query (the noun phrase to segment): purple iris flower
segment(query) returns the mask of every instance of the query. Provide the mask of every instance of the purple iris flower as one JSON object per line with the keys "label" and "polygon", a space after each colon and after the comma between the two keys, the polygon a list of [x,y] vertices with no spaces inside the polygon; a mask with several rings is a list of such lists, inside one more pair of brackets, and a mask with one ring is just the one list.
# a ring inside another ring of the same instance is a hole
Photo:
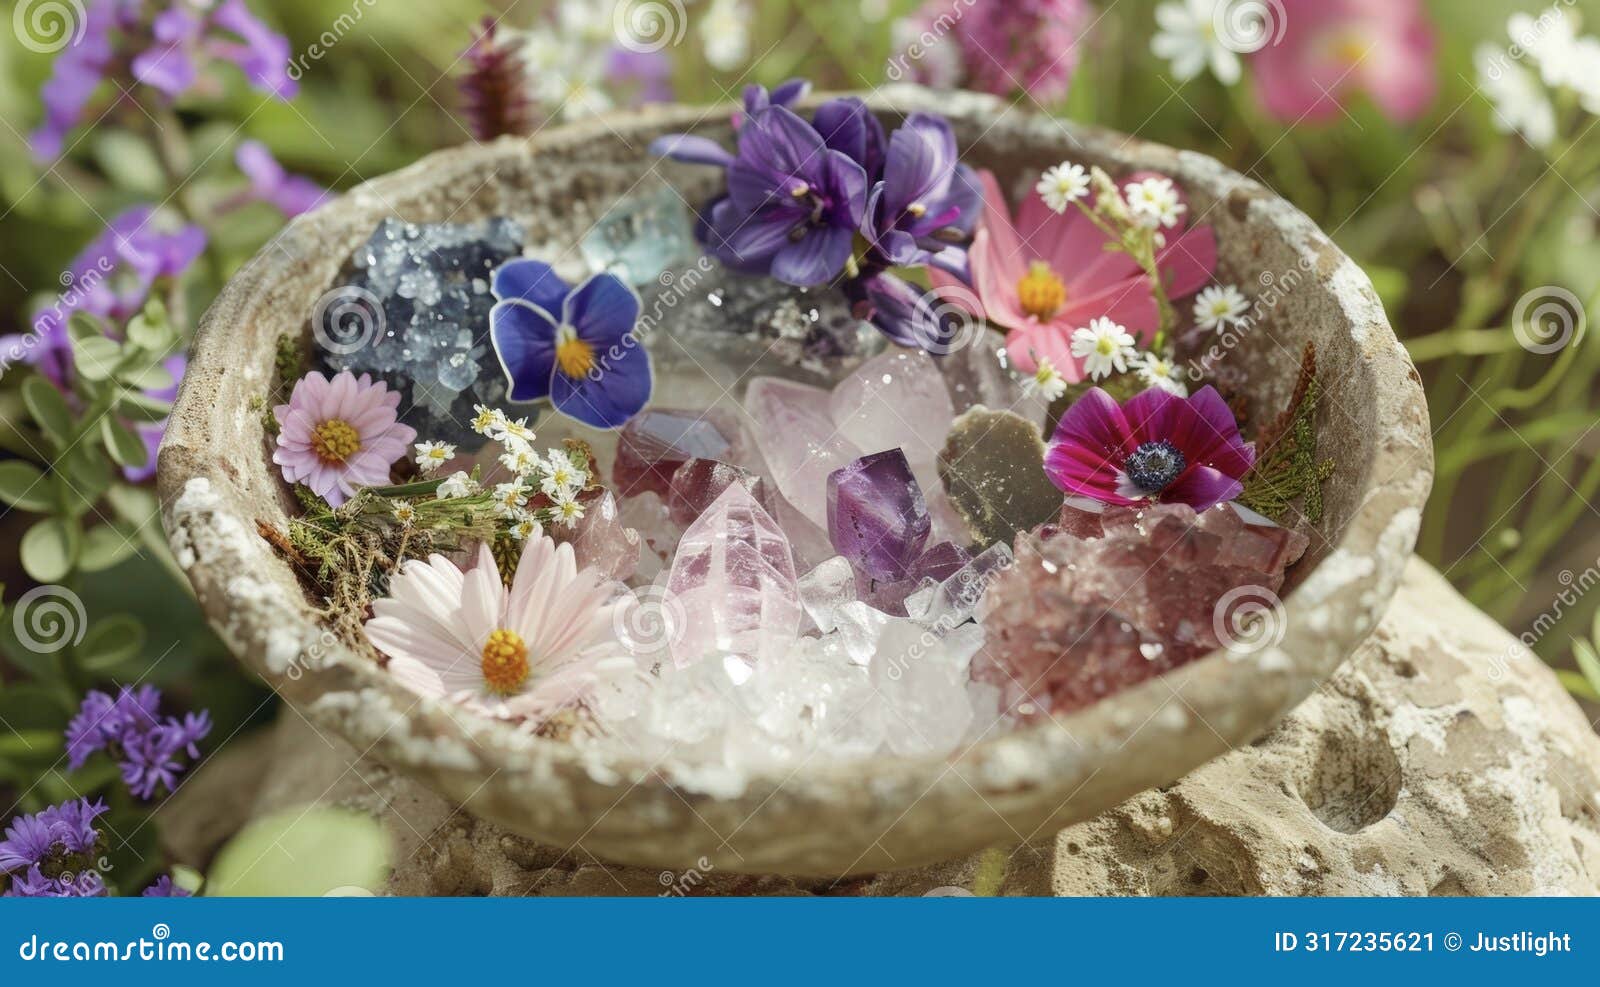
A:
{"label": "purple iris flower", "polygon": [[814,286],[831,280],[845,268],[866,206],[867,176],[862,166],[844,153],[828,147],[814,128],[785,107],[773,106],[752,115],[738,133],[738,153],[728,167],[728,195],[712,205],[703,228],[709,251],[735,269],[764,271],[780,281],[799,286]]}
{"label": "purple iris flower", "polygon": [[885,137],[882,125],[859,97],[840,97],[821,104],[813,115],[813,126],[828,147],[844,154],[861,165],[867,176],[869,187],[881,177],[885,162]]}
{"label": "purple iris flower", "polygon": [[510,401],[525,402],[549,398],[557,412],[602,430],[618,428],[643,408],[653,391],[650,356],[634,333],[641,302],[631,287],[611,273],[596,274],[574,288],[555,274],[550,265],[530,258],[508,261],[494,272],[492,288],[498,301],[490,312],[491,340],[508,381]]}
{"label": "purple iris flower", "polygon": [[882,180],[875,185],[869,197],[863,232],[882,261],[891,266],[919,266],[932,264],[956,273],[965,266],[964,243],[969,239],[983,204],[982,189],[972,168],[958,161],[955,137],[947,120],[928,113],[912,113],[890,137]]}
{"label": "purple iris flower", "polygon": [[135,796],[146,800],[162,790],[170,792],[176,789],[178,777],[187,766],[185,754],[190,762],[199,758],[198,742],[210,732],[211,724],[208,713],[186,714],[182,719],[159,715],[160,690],[148,685],[135,689],[123,687],[115,697],[94,689],[86,695],[79,712],[67,726],[66,739],[69,767],[76,770],[95,752],[105,750],[119,761],[123,779]]}
{"label": "purple iris flower", "polygon": [[1052,482],[1066,492],[1108,504],[1129,506],[1152,501],[1186,503],[1198,512],[1237,497],[1243,490],[1242,478],[1254,462],[1254,447],[1242,440],[1232,412],[1215,389],[1208,386],[1186,398],[1152,387],[1120,405],[1101,388],[1092,388],[1070,406],[1061,419],[1046,452],[1045,469]]}
{"label": "purple iris flower", "polygon": [[251,198],[268,203],[280,211],[288,219],[317,208],[328,196],[328,191],[310,179],[287,172],[263,143],[251,139],[240,143],[235,154],[235,164],[249,180]]}
{"label": "purple iris flower", "polygon": [[808,94],[811,88],[810,81],[800,78],[791,78],[770,90],[758,84],[747,85],[742,91],[742,100],[746,114],[751,114],[771,106],[782,106],[791,108]]}

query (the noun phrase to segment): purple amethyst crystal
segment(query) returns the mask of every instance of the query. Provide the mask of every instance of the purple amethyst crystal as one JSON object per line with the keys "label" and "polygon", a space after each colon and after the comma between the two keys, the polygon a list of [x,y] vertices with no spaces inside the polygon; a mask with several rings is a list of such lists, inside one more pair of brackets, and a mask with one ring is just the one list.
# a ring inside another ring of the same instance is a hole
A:
{"label": "purple amethyst crystal", "polygon": [[921,556],[931,531],[931,520],[924,497],[903,452],[898,448],[861,457],[828,475],[827,508],[829,535],[834,546],[861,574],[875,581],[897,581],[905,579],[913,563]]}
{"label": "purple amethyst crystal", "polygon": [[619,433],[614,478],[619,496],[625,497],[650,490],[665,498],[669,495],[672,476],[681,465],[690,459],[732,460],[740,445],[741,430],[738,421],[728,412],[718,409],[699,411],[664,409],[648,409],[629,420]]}

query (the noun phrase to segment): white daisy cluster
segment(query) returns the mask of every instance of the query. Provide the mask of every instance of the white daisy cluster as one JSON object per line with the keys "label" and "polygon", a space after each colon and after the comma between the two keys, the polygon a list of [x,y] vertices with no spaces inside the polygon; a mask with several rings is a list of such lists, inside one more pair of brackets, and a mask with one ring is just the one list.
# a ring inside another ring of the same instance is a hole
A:
{"label": "white daisy cluster", "polygon": [[1084,370],[1092,380],[1101,380],[1115,372],[1122,373],[1127,371],[1131,360],[1137,356],[1134,337],[1122,325],[1107,317],[1096,317],[1088,325],[1074,330],[1071,339],[1071,354],[1083,361]]}
{"label": "white daisy cluster", "polygon": [[1127,184],[1124,191],[1129,211],[1135,222],[1150,229],[1171,228],[1176,226],[1187,209],[1173,181],[1167,177],[1152,176]]}
{"label": "white daisy cluster", "polygon": [[1085,197],[1090,190],[1090,174],[1081,164],[1063,162],[1044,171],[1037,184],[1036,189],[1045,205],[1058,214],[1064,213],[1071,204]]}
{"label": "white daisy cluster", "polygon": [[[495,484],[490,490],[496,515],[510,522],[512,535],[521,541],[538,529],[541,522],[559,522],[573,527],[586,510],[578,498],[591,479],[585,467],[567,450],[549,449],[542,454],[533,448],[534,432],[524,419],[511,419],[500,410],[478,405],[470,427],[503,447],[497,461],[511,479]],[[450,444],[432,441],[415,444],[415,461],[425,476],[438,471],[456,456],[456,448]],[[473,475],[461,469],[444,478],[437,489],[438,500],[458,499],[476,495],[483,490]],[[538,492],[550,500],[550,507],[541,509],[542,517],[529,509],[529,501]]]}
{"label": "white daisy cluster", "polygon": [[[1485,42],[1474,54],[1478,85],[1493,105],[1494,125],[1503,132],[1517,133],[1534,146],[1547,149],[1558,136],[1558,121],[1553,94],[1571,93],[1586,112],[1600,116],[1600,38],[1590,35],[1580,37],[1574,13],[1557,3],[1537,15],[1518,13],[1509,17],[1507,28],[1512,44],[1508,50]],[[1520,63],[1530,61],[1534,68]]]}

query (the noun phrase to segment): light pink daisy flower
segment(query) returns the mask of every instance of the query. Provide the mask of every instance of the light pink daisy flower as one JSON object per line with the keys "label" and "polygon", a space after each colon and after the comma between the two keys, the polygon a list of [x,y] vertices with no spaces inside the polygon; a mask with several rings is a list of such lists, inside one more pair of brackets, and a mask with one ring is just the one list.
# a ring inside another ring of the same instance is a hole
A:
{"label": "light pink daisy flower", "polygon": [[1411,122],[1428,109],[1437,93],[1437,33],[1422,0],[1283,0],[1271,27],[1282,33],[1250,56],[1260,102],[1272,116],[1292,124],[1333,120],[1356,92],[1365,91],[1383,114],[1395,122]]}
{"label": "light pink daisy flower", "polygon": [[[954,303],[982,309],[974,313],[1009,331],[1006,347],[1014,366],[1026,373],[1034,373],[1041,359],[1049,361],[1069,382],[1083,379],[1082,361],[1071,353],[1071,333],[1100,317],[1109,318],[1144,340],[1159,326],[1158,307],[1145,274],[1127,253],[1105,250],[1109,237],[1074,205],[1061,214],[1047,207],[1035,187],[1021,203],[1015,218],[992,172],[980,172],[985,198],[984,212],[969,252],[972,289],[938,268],[929,268],[931,283]],[[1173,300],[1192,294],[1208,282],[1217,263],[1217,243],[1211,226],[1186,227],[1187,209],[1165,233],[1166,243],[1155,256]],[[1122,187],[1156,175],[1140,171],[1125,179]]]}
{"label": "light pink daisy flower", "polygon": [[488,545],[480,546],[475,565],[465,572],[441,554],[407,562],[390,582],[390,596],[373,602],[374,617],[365,624],[367,640],[389,657],[388,670],[405,686],[425,698],[447,697],[486,715],[536,720],[581,698],[594,683],[594,662],[613,653],[616,600],[614,585],[593,568],[578,569],[571,544],[556,543],[536,526],[527,541],[509,590],[505,588]]}
{"label": "light pink daisy flower", "polygon": [[397,421],[399,394],[364,374],[358,379],[346,370],[329,381],[321,372],[311,372],[296,383],[288,403],[274,407],[274,415],[280,427],[273,458],[288,483],[301,483],[336,508],[352,497],[357,487],[387,484],[392,463],[405,456],[416,436],[414,429]]}

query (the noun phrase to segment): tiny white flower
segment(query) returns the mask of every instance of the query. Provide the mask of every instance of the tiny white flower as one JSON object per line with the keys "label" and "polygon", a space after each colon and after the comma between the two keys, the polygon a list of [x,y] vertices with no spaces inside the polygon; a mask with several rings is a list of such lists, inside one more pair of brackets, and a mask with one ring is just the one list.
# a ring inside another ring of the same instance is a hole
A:
{"label": "tiny white flower", "polygon": [[521,478],[540,467],[542,461],[530,446],[520,442],[506,444],[507,451],[497,458],[501,466],[516,477]]}
{"label": "tiny white flower", "polygon": [[511,420],[502,413],[498,413],[500,418],[494,424],[490,437],[496,441],[506,444],[510,448],[515,442],[530,443],[535,439],[535,432],[528,427],[526,418]]}
{"label": "tiny white flower", "polygon": [[1046,206],[1057,213],[1064,213],[1070,204],[1086,195],[1090,185],[1089,174],[1081,164],[1063,162],[1043,172],[1035,188]]}
{"label": "tiny white flower", "polygon": [[1149,388],[1158,388],[1181,397],[1187,397],[1187,387],[1179,377],[1178,372],[1171,362],[1153,353],[1146,353],[1133,359],[1133,365],[1143,383]]}
{"label": "tiny white flower", "polygon": [[[1587,71],[1575,79],[1572,84],[1574,89],[1579,93],[1584,110],[1593,115],[1600,116],[1600,71]],[[1587,36],[1578,40],[1575,45],[1575,57],[1587,66],[1600,66],[1600,38]]]}
{"label": "tiny white flower", "polygon": [[510,528],[510,536],[517,541],[524,541],[536,534],[540,529],[536,520],[528,516],[524,516]]}
{"label": "tiny white flower", "polygon": [[1557,5],[1551,5],[1536,17],[1525,13],[1515,13],[1508,18],[1507,33],[1514,44],[1529,56],[1539,69],[1545,86],[1579,88],[1583,77],[1593,72],[1592,66],[1586,66],[1582,60],[1583,54],[1576,32],[1576,23]]}
{"label": "tiny white flower", "polygon": [[1202,290],[1196,298],[1193,308],[1194,318],[1197,326],[1205,330],[1220,331],[1230,325],[1240,323],[1249,308],[1249,302],[1240,290],[1232,285],[1212,285]]}
{"label": "tiny white flower", "polygon": [[437,489],[437,499],[455,499],[471,496],[477,492],[477,484],[466,471],[458,471],[442,481]]}
{"label": "tiny white flower", "polygon": [[528,498],[525,490],[521,484],[517,482],[498,483],[493,489],[496,513],[503,517],[515,516],[519,515]]}
{"label": "tiny white flower", "polygon": [[1240,81],[1241,63],[1237,51],[1228,46],[1226,38],[1219,36],[1216,26],[1218,9],[1227,0],[1172,0],[1158,6],[1154,13],[1159,30],[1151,38],[1151,50],[1158,57],[1169,62],[1174,77],[1181,82],[1189,81],[1208,68],[1215,77],[1226,86]]}
{"label": "tiny white flower", "polygon": [[404,501],[395,501],[392,505],[392,511],[395,518],[402,526],[409,527],[414,523],[416,516],[416,509],[411,503]]}
{"label": "tiny white flower", "polygon": [[713,0],[700,17],[700,28],[703,52],[708,63],[720,71],[730,71],[743,65],[750,55],[750,12],[747,6],[739,0]]}
{"label": "tiny white flower", "polygon": [[1137,222],[1149,228],[1174,227],[1187,209],[1171,179],[1163,177],[1150,177],[1134,182],[1128,183],[1125,191],[1129,210]]}
{"label": "tiny white flower", "polygon": [[1023,382],[1024,393],[1031,395],[1036,394],[1048,401],[1054,401],[1064,394],[1068,385],[1066,380],[1048,358],[1040,357],[1037,361],[1037,368],[1033,376]]}
{"label": "tiny white flower", "polygon": [[569,456],[552,450],[548,455],[545,462],[546,475],[541,483],[541,489],[544,494],[556,499],[573,494],[584,486],[588,479],[587,473],[573,464]]}
{"label": "tiny white flower", "polygon": [[1133,336],[1121,325],[1106,317],[1097,317],[1090,322],[1089,326],[1074,330],[1071,341],[1071,354],[1083,360],[1085,370],[1091,378],[1097,380],[1108,376],[1113,372],[1125,372],[1135,344]]}
{"label": "tiny white flower", "polygon": [[414,448],[416,465],[424,474],[433,472],[450,460],[456,455],[456,449],[454,445],[438,441],[429,441],[414,444]]}
{"label": "tiny white flower", "polygon": [[1474,57],[1480,89],[1492,103],[1494,123],[1497,129],[1506,133],[1518,133],[1534,147],[1547,148],[1556,138],[1557,125],[1554,108],[1547,92],[1531,71],[1511,60],[1496,46],[1487,43],[1478,47]]}
{"label": "tiny white flower", "polygon": [[577,521],[585,515],[585,506],[570,494],[564,497],[556,498],[554,505],[555,519],[570,528],[576,526]]}
{"label": "tiny white flower", "polygon": [[503,424],[506,420],[504,412],[477,403],[474,407],[475,414],[470,424],[471,428],[477,433],[487,436],[492,436]]}

